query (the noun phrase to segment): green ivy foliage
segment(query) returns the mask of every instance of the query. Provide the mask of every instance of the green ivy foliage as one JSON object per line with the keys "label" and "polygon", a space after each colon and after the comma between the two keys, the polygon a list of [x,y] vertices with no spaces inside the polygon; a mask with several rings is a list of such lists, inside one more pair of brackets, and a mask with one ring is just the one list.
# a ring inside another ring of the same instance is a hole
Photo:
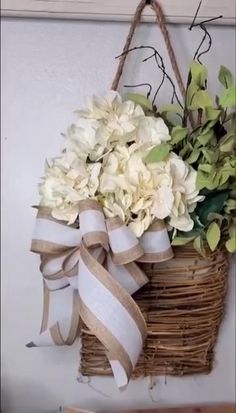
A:
{"label": "green ivy foliage", "polygon": [[[129,98],[140,104],[146,113],[156,116],[162,116],[170,128],[171,140],[168,144],[162,144],[152,149],[146,158],[146,162],[157,162],[165,159],[172,150],[197,171],[197,186],[201,194],[205,194],[205,200],[199,203],[192,216],[195,222],[194,229],[188,233],[176,233],[172,242],[173,245],[182,245],[192,242],[197,251],[203,255],[205,254],[204,245],[206,241],[212,251],[216,249],[221,239],[224,238],[226,247],[229,252],[236,252],[236,113],[235,109],[236,103],[236,88],[233,74],[225,67],[221,65],[218,76],[222,89],[219,95],[213,98],[207,88],[207,68],[194,60],[190,65],[188,86],[186,91],[184,111],[178,104],[168,104],[161,108],[153,108],[149,99],[137,94],[129,95]],[[190,127],[189,119],[194,120],[194,128]]]}

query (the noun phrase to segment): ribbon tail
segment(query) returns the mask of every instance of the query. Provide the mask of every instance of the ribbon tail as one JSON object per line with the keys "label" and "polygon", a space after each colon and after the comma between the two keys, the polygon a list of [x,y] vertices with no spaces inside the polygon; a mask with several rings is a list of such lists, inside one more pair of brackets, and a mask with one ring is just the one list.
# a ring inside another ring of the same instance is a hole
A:
{"label": "ribbon tail", "polygon": [[141,352],[146,336],[146,324],[139,308],[130,295],[112,276],[101,264],[99,264],[83,243],[81,243],[79,269],[78,288],[80,299],[80,315],[84,322],[91,331],[104,345],[119,388],[127,384]]}
{"label": "ribbon tail", "polygon": [[[81,317],[89,329],[97,338],[104,346],[107,349],[106,354],[112,369],[114,377],[118,387],[121,388],[127,385],[130,377],[134,368],[130,358],[125,349],[115,335],[105,323],[101,322],[99,318],[81,301]],[[111,323],[115,320],[111,319]],[[142,351],[138,348],[138,352]],[[133,342],[133,348],[135,345]]]}
{"label": "ribbon tail", "polygon": [[63,345],[72,345],[78,335],[79,327],[79,303],[78,292],[70,286],[68,286],[59,290],[50,291],[44,281],[44,297],[42,321],[40,334],[35,339],[25,346],[29,347]]}
{"label": "ribbon tail", "polygon": [[129,263],[124,265],[119,265],[115,264],[110,253],[107,256],[106,266],[108,271],[117,282],[131,295],[133,294],[146,284],[149,281],[148,278],[138,265],[134,262]]}

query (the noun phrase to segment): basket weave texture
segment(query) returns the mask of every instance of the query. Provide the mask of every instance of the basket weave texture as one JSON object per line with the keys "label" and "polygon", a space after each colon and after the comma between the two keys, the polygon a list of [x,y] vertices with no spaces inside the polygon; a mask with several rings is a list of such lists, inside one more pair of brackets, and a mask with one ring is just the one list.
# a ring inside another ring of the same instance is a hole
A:
{"label": "basket weave texture", "polygon": [[[143,352],[132,377],[166,375],[180,375],[202,373],[208,374],[213,369],[214,350],[219,328],[224,312],[224,308],[228,268],[228,255],[222,247],[212,253],[207,249],[206,259],[199,255],[190,244],[185,247],[175,247],[175,257],[167,262],[156,264],[143,264],[142,267],[149,279],[149,283],[133,296],[140,308],[147,323],[148,334]],[[112,374],[103,345],[83,325],[80,372],[85,376],[106,376]]]}

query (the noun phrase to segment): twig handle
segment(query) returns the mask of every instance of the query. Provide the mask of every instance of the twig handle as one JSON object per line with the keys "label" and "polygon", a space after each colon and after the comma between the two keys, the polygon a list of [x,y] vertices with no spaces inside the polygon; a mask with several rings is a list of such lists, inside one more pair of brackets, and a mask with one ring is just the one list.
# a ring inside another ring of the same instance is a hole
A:
{"label": "twig handle", "polygon": [[142,14],[145,7],[149,5],[154,11],[156,15],[158,25],[159,25],[169,56],[172,67],[180,90],[182,96],[185,100],[185,89],[176,58],[170,39],[170,37],[166,25],[165,16],[161,7],[157,0],[152,0],[148,1],[146,0],[142,0],[138,5],[132,20],[130,28],[122,54],[119,63],[116,74],[113,81],[111,89],[113,90],[117,90],[123,71],[124,66],[128,53],[137,25],[140,23]]}

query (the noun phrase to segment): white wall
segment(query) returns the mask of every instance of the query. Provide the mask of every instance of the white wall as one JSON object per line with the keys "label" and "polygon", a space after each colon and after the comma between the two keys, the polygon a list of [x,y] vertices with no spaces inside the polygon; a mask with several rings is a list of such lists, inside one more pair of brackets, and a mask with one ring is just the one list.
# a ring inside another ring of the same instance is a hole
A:
{"label": "white wall", "polygon": [[[147,380],[131,382],[127,390],[120,393],[112,379],[94,379],[91,385],[107,394],[103,397],[86,384],[76,383],[77,368],[79,362],[78,343],[71,348],[26,349],[24,344],[35,336],[40,325],[42,299],[41,282],[37,259],[29,250],[35,213],[29,206],[37,203],[37,183],[43,173],[44,159],[57,154],[63,142],[60,135],[73,118],[72,111],[82,105],[84,96],[101,92],[109,88],[116,65],[114,58],[122,49],[128,26],[120,23],[56,21],[4,20],[2,26],[3,57],[2,66],[2,91],[3,95],[2,120],[3,172],[2,176],[3,192],[3,238],[2,291],[3,313],[2,321],[3,383],[4,413],[28,413],[59,412],[59,406],[76,403],[85,408],[95,408],[107,406],[129,406],[136,407],[207,402],[232,402],[235,398],[235,282],[231,271],[225,320],[220,332],[214,371],[210,375],[187,378],[167,378],[167,385],[164,378],[158,378],[156,388],[151,392],[156,404],[151,401]],[[212,27],[213,49],[206,59],[211,76],[211,88],[216,90],[217,67],[222,63],[235,71],[234,39],[232,27]],[[187,65],[199,41],[199,31],[190,33],[186,27],[172,26],[170,30],[181,68],[185,74]],[[140,52],[133,55],[127,71],[126,84],[150,80],[153,84],[158,79],[158,75],[151,63],[137,66],[141,59]],[[168,61],[160,35],[154,26],[143,25],[136,38],[135,44],[155,45]],[[166,99],[166,90],[159,95],[162,102]]]}

